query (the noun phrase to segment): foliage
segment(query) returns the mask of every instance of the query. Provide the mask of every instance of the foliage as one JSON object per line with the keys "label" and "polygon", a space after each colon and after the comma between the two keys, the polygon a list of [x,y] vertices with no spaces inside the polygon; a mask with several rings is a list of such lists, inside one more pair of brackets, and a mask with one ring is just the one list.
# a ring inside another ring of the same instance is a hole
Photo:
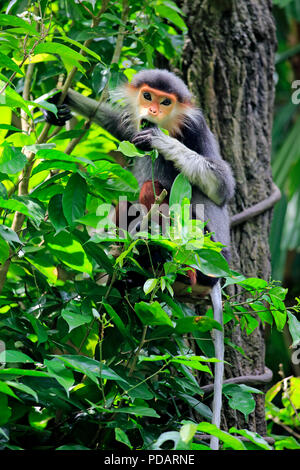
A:
{"label": "foliage", "polygon": [[[300,407],[300,378],[291,376],[280,381],[273,385],[271,389],[266,394],[266,416],[268,424],[269,432],[275,440],[275,450],[290,449],[300,449],[300,433],[299,435],[300,425],[299,411]],[[284,430],[284,435],[274,434],[273,428]],[[278,399],[279,395],[281,399],[282,409],[278,405]]]}
{"label": "foliage", "polygon": [[[191,308],[177,300],[173,289],[176,276],[185,274],[187,264],[208,274],[225,277],[225,286],[236,283],[249,294],[243,303],[227,295],[224,301],[225,323],[231,321],[233,329],[238,323],[249,335],[258,325],[257,317],[282,331],[288,315],[284,302],[286,290],[276,284],[253,278],[249,279],[231,271],[220,253],[221,246],[202,233],[203,225],[180,218],[190,194],[189,184],[180,177],[174,184],[170,197],[180,205],[173,217],[178,231],[172,228],[166,237],[142,233],[137,237],[121,237],[112,226],[107,215],[120,196],[135,200],[138,188],[137,182],[131,173],[116,163],[115,157],[138,152],[127,143],[120,143],[101,128],[79,117],[71,129],[54,128],[44,123],[41,108],[56,112],[56,107],[47,100],[61,82],[63,94],[70,85],[84,94],[105,99],[109,91],[132,76],[138,69],[153,66],[154,49],[168,60],[178,61],[186,28],[183,14],[173,1],[151,1],[115,2],[74,2],[51,2],[51,8],[43,1],[23,13],[23,1],[7,2],[0,15],[1,116],[0,202],[1,212],[0,243],[0,319],[1,337],[0,402],[1,447],[11,449],[108,449],[141,448],[208,449],[203,433],[220,437],[224,449],[271,448],[259,435],[233,428],[228,433],[211,426],[210,399],[205,398],[199,384],[199,378],[207,380],[212,376],[211,364],[215,362],[211,331],[221,326],[213,320],[211,309],[197,317]],[[259,390],[240,385],[223,387],[232,408],[248,416],[254,405],[253,393]],[[164,264],[156,266],[152,258],[160,250],[165,256]],[[292,322],[295,342],[298,338],[296,318]],[[129,280],[135,275],[139,282],[132,287]],[[201,354],[195,354],[191,346],[192,339]],[[118,258],[112,255],[112,245],[117,246]],[[242,350],[227,340],[228,345],[243,354]],[[239,434],[248,438],[247,444],[238,439]]]}
{"label": "foliage", "polygon": [[[282,192],[282,198],[275,208],[270,240],[272,256],[272,271],[275,279],[283,279],[285,267],[289,270],[287,275],[295,286],[299,286],[299,264],[300,228],[298,215],[300,208],[300,178],[299,129],[300,123],[299,106],[299,70],[297,63],[300,50],[299,24],[300,20],[300,10],[299,3],[295,0],[272,0],[275,5],[274,12],[276,20],[278,45],[278,49],[276,57],[276,91],[275,110],[272,141],[273,147],[272,163],[273,177],[275,182]],[[288,261],[289,254],[293,257]],[[296,291],[296,296],[300,292]]]}

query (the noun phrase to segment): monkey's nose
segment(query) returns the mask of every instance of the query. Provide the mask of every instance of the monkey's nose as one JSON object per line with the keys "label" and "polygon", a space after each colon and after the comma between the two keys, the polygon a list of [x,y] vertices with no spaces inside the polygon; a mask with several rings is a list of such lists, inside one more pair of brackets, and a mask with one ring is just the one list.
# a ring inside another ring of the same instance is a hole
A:
{"label": "monkey's nose", "polygon": [[158,113],[158,109],[157,108],[153,108],[151,106],[149,110],[151,114],[156,115]]}

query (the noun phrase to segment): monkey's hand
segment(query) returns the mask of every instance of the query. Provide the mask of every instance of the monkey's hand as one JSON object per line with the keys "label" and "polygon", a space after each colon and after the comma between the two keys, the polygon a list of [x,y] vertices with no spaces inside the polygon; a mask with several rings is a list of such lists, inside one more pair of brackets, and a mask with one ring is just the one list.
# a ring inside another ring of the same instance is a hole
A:
{"label": "monkey's hand", "polygon": [[154,148],[154,144],[153,139],[159,130],[155,127],[151,127],[153,128],[148,128],[136,133],[132,139],[132,142],[135,146],[144,151],[148,151],[153,149]]}
{"label": "monkey's hand", "polygon": [[53,125],[60,126],[64,126],[66,122],[67,121],[71,119],[72,117],[71,111],[69,107],[66,103],[64,103],[60,105],[57,104],[59,100],[60,94],[61,93],[58,93],[52,97],[48,99],[48,102],[51,103],[55,104],[57,107],[57,116],[53,113],[47,110],[43,109],[42,111],[44,115],[45,119],[46,122]]}

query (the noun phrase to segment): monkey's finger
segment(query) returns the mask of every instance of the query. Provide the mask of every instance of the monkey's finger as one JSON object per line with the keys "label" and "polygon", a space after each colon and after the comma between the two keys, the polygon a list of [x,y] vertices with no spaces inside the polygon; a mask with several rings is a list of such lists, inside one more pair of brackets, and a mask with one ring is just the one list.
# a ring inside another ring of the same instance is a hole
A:
{"label": "monkey's finger", "polygon": [[62,119],[69,120],[72,116],[72,114],[70,110],[68,110],[64,112],[62,112],[59,110],[57,114],[60,119]]}
{"label": "monkey's finger", "polygon": [[139,141],[134,143],[136,147],[137,147],[141,150],[146,151],[148,151],[152,149],[152,147],[150,143],[145,141]]}
{"label": "monkey's finger", "polygon": [[62,115],[67,114],[71,112],[69,107],[66,105],[60,105],[62,106],[58,106],[58,112]]}
{"label": "monkey's finger", "polygon": [[153,128],[148,128],[143,130],[142,130],[136,135],[145,136],[152,136],[153,134]]}
{"label": "monkey's finger", "polygon": [[150,139],[147,139],[143,136],[137,136],[132,139],[132,143],[134,143],[136,145],[149,144],[150,146]]}

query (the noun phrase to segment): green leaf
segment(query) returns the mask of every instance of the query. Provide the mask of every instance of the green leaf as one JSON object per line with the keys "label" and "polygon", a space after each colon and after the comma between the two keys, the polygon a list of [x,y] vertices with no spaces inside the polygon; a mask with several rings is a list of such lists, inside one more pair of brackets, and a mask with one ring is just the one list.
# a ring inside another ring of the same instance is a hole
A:
{"label": "green leaf", "polygon": [[52,235],[45,236],[45,240],[51,251],[58,259],[60,261],[70,267],[78,271],[87,273],[92,277],[92,265],[80,243],[69,233],[65,232],[61,232],[56,235],[50,234]]}
{"label": "green leaf", "polygon": [[21,171],[25,166],[27,161],[26,156],[22,153],[20,149],[9,145],[5,145],[0,159],[0,171],[7,174],[15,174]]}
{"label": "green leaf", "polygon": [[48,207],[48,215],[50,220],[56,231],[56,233],[58,233],[67,227],[68,223],[63,213],[62,202],[62,194],[56,194],[50,199]]}
{"label": "green leaf", "polygon": [[128,141],[122,141],[119,145],[117,150],[129,157],[136,157],[134,156],[141,157],[145,157],[146,155],[146,153],[138,150],[135,146],[135,145]]}
{"label": "green leaf", "polygon": [[0,264],[2,264],[6,261],[9,256],[9,247],[6,241],[1,237],[0,238]]}
{"label": "green leaf", "polygon": [[156,5],[154,6],[155,10],[159,16],[166,19],[171,22],[180,29],[184,32],[187,32],[187,27],[184,21],[183,20],[176,11],[165,4],[161,4],[163,5]]}
{"label": "green leaf", "polygon": [[160,417],[154,409],[149,407],[139,406],[132,406],[130,407],[126,407],[115,409],[114,410],[115,413],[121,413],[132,414],[138,416],[146,416],[155,418],[159,418]]}
{"label": "green leaf", "polygon": [[0,25],[7,26],[13,26],[19,28],[21,28],[28,33],[29,33],[38,37],[39,33],[35,28],[35,27],[26,21],[19,17],[14,15],[7,14],[0,14]]}
{"label": "green leaf", "polygon": [[88,376],[94,383],[98,384],[98,379],[100,376],[104,379],[119,381],[128,385],[126,381],[123,379],[110,368],[104,364],[91,358],[77,355],[60,355],[55,357],[63,362],[67,366],[83,374]]}
{"label": "green leaf", "polygon": [[2,394],[0,394],[0,426],[2,426],[6,424],[9,420],[11,416],[12,412],[11,406],[10,408],[8,405],[8,399],[6,395]]}
{"label": "green leaf", "polygon": [[29,213],[29,211],[25,204],[24,204],[21,202],[14,199],[6,200],[2,198],[0,198],[0,208],[7,209],[13,211],[17,211],[27,216],[33,217]]}
{"label": "green leaf", "polygon": [[173,363],[178,363],[191,368],[193,369],[200,370],[209,374],[212,375],[212,374],[208,366],[202,364],[198,361],[190,359],[179,359],[175,358],[169,361]]}
{"label": "green leaf", "polygon": [[68,324],[69,328],[69,332],[78,327],[84,324],[90,323],[91,319],[92,319],[91,316],[86,315],[78,313],[78,312],[71,309],[71,308],[69,309],[63,309],[61,313],[61,315]]}
{"label": "green leaf", "polygon": [[58,38],[65,40],[63,41],[68,42],[76,46],[81,50],[85,51],[85,52],[93,57],[98,61],[101,61],[101,57],[95,52],[79,42],[72,39],[64,35],[61,37]]}
{"label": "green leaf", "polygon": [[283,437],[277,438],[277,435],[276,437],[275,448],[276,450],[291,449],[296,449],[300,450],[300,445],[295,438],[291,436],[287,437]]}
{"label": "green leaf", "polygon": [[85,158],[81,157],[75,157],[71,155],[65,154],[64,152],[54,149],[42,149],[37,152],[36,156],[38,159],[55,160],[65,161],[69,162],[80,163],[85,163],[91,165],[95,167],[95,166],[94,162]]}
{"label": "green leaf", "polygon": [[3,363],[11,363],[9,362],[18,363],[34,363],[33,359],[32,359],[27,355],[19,351],[13,350],[5,350],[0,352],[0,362]]}
{"label": "green leaf", "polygon": [[0,129],[9,130],[11,130],[17,132],[22,132],[22,130],[18,128],[11,125],[5,124],[0,124]]}
{"label": "green leaf", "polygon": [[[27,150],[25,151],[31,152],[35,154],[40,150],[47,149],[52,149],[56,146],[55,145],[54,143],[46,143],[42,144],[38,144],[26,145],[23,147]],[[53,112],[54,111],[52,108],[49,110]],[[45,109],[48,109],[48,107],[46,108],[45,106]],[[40,107],[42,106],[40,105],[39,105]]]}
{"label": "green leaf", "polygon": [[253,397],[249,391],[245,391],[238,385],[232,384],[234,385],[229,384],[223,387],[223,392],[229,400],[228,404],[232,409],[236,409],[243,413],[246,419],[250,413],[254,411],[255,407],[255,401]]}
{"label": "green leaf", "polygon": [[180,436],[182,441],[187,443],[191,441],[193,438],[197,430],[197,424],[193,423],[187,423],[183,425],[180,430]]}
{"label": "green leaf", "polygon": [[75,63],[78,62],[82,61],[84,62],[88,62],[88,59],[86,57],[63,44],[59,43],[52,41],[54,42],[40,43],[35,49],[35,54],[45,53],[49,53],[58,54],[61,58],[66,57],[65,58],[73,60]]}
{"label": "green leaf", "polygon": [[104,302],[102,302],[104,307],[109,315],[111,320],[116,326],[124,337],[126,337],[130,336],[129,330],[128,329],[120,317],[117,313],[112,306]]}
{"label": "green leaf", "polygon": [[154,279],[148,279],[144,284],[143,289],[146,295],[150,293],[156,286],[158,282],[158,279],[152,278]]}
{"label": "green leaf", "polygon": [[32,325],[33,329],[36,334],[38,338],[38,344],[45,343],[48,339],[48,331],[46,327],[40,320],[32,315],[29,314],[28,317]]}
{"label": "green leaf", "polygon": [[199,257],[200,261],[201,270],[204,274],[209,275],[221,277],[230,274],[230,270],[227,262],[223,256],[219,253],[213,250],[202,249],[197,252]]}
{"label": "green leaf", "polygon": [[169,441],[173,442],[173,447],[172,445],[171,450],[175,450],[177,445],[180,441],[180,433],[176,431],[169,431],[162,433],[156,441],[152,446],[154,450],[162,450],[162,447],[165,442]]}
{"label": "green leaf", "polygon": [[92,74],[92,87],[94,91],[96,94],[100,94],[103,90],[105,86],[109,79],[110,74],[110,70],[107,67],[100,63],[98,63],[95,67]]}
{"label": "green leaf", "polygon": [[7,383],[0,381],[0,393],[2,393],[6,395],[10,396],[18,400],[20,400],[11,389],[8,385]]}
{"label": "green leaf", "polygon": [[76,221],[78,219],[84,215],[86,205],[87,191],[87,184],[84,178],[82,178],[79,174],[75,173],[70,178],[64,192],[62,200],[63,213],[67,220],[69,225],[73,225]]}
{"label": "green leaf", "polygon": [[28,210],[28,215],[33,219],[37,226],[39,226],[44,219],[45,215],[45,211],[43,207],[39,204],[37,199],[32,198],[28,196],[15,196],[15,198],[26,206]]}
{"label": "green leaf", "polygon": [[253,302],[249,303],[249,306],[254,310],[261,320],[270,324],[271,326],[273,323],[273,318],[270,312],[266,307],[263,302],[259,301],[255,301],[257,302]]}
{"label": "green leaf", "polygon": [[296,317],[295,315],[288,311],[288,321],[289,331],[293,340],[292,347],[296,347],[300,342],[300,322]]}
{"label": "green leaf", "polygon": [[73,386],[74,382],[74,377],[72,371],[66,368],[66,365],[56,358],[49,360],[44,360],[44,364],[46,365],[49,375],[57,380],[60,385],[64,388],[67,394],[69,394],[69,389]]}
{"label": "green leaf", "polygon": [[247,438],[248,439],[255,444],[265,450],[272,450],[273,448],[257,433],[248,430],[242,429],[244,430],[240,430],[234,427],[233,427],[229,429],[230,434],[231,433],[235,433]]}
{"label": "green leaf", "polygon": [[133,449],[133,447],[130,442],[128,437],[124,431],[120,428],[115,428],[115,439],[123,444],[124,444],[131,449]]}
{"label": "green leaf", "polygon": [[85,135],[85,130],[77,129],[71,129],[73,130],[59,132],[59,133],[55,135],[50,139],[48,140],[53,140],[57,141],[62,140],[67,140],[75,138],[78,138],[84,135]]}
{"label": "green leaf", "polygon": [[181,318],[176,321],[176,333],[182,334],[189,333],[195,331],[203,331],[201,332],[210,331],[213,329],[217,329],[222,331],[222,327],[218,322],[211,318],[206,316],[192,316],[190,317]]}
{"label": "green leaf", "polygon": [[13,388],[14,388],[34,397],[35,401],[38,402],[38,396],[35,390],[34,390],[30,387],[24,384],[19,382],[7,381],[6,380],[6,384]]}
{"label": "green leaf", "polygon": [[9,243],[11,244],[13,242],[20,244],[22,244],[16,232],[9,227],[8,227],[4,225],[0,225],[0,233],[1,237]]}
{"label": "green leaf", "polygon": [[286,323],[287,317],[287,311],[284,302],[276,295],[274,295],[270,293],[272,291],[269,291],[269,295],[264,296],[263,298],[269,302],[271,313],[275,321],[276,326],[279,331],[282,331]]}
{"label": "green leaf", "polygon": [[58,274],[57,269],[55,265],[53,260],[46,251],[47,250],[43,250],[37,253],[34,253],[34,256],[28,255],[24,258],[32,265],[41,273],[46,277],[50,285],[62,284],[62,282],[57,279]]}
{"label": "green leaf", "polygon": [[234,450],[246,450],[246,449],[243,443],[237,438],[232,436],[226,432],[222,431],[219,429],[214,425],[210,423],[206,423],[202,422],[203,423],[198,424],[197,429],[202,432],[210,434],[217,437],[223,442],[227,445]]}
{"label": "green leaf", "polygon": [[0,68],[4,67],[14,71],[14,72],[24,75],[24,74],[20,68],[18,66],[11,58],[6,55],[5,55],[0,52]]}
{"label": "green leaf", "polygon": [[172,185],[169,202],[170,207],[172,207],[172,205],[178,204],[181,206],[182,201],[185,197],[186,198],[190,200],[192,196],[192,188],[190,183],[186,177],[181,173],[179,173],[177,177],[175,179]]}
{"label": "green leaf", "polygon": [[31,103],[24,100],[22,96],[17,93],[14,89],[7,86],[4,93],[0,95],[0,105],[3,106],[7,106],[13,109],[16,109],[20,107],[24,110],[29,117],[32,118],[32,116],[28,106],[28,104],[32,104]]}
{"label": "green leaf", "polygon": [[49,374],[41,371],[23,369],[13,368],[7,368],[5,369],[0,369],[0,375],[6,375],[21,376],[19,377],[25,376],[38,377],[42,377],[49,378]]}
{"label": "green leaf", "polygon": [[237,283],[246,289],[251,291],[255,290],[259,292],[267,287],[268,284],[266,280],[255,278],[249,278]]}
{"label": "green leaf", "polygon": [[36,429],[41,430],[45,429],[47,427],[48,421],[54,418],[56,413],[52,410],[46,408],[42,409],[38,408],[33,408],[28,415],[28,419],[30,426]]}
{"label": "green leaf", "polygon": [[201,401],[201,397],[200,399],[198,399],[194,397],[193,396],[179,392],[178,394],[180,398],[181,398],[186,402],[189,407],[192,407],[193,410],[198,413],[206,419],[211,421],[212,417],[212,413],[210,408]]}
{"label": "green leaf", "polygon": [[151,326],[160,325],[168,325],[172,327],[173,325],[171,320],[167,314],[160,305],[157,301],[151,303],[147,303],[142,301],[143,302],[136,303],[134,309],[141,321],[145,325],[153,325]]}

